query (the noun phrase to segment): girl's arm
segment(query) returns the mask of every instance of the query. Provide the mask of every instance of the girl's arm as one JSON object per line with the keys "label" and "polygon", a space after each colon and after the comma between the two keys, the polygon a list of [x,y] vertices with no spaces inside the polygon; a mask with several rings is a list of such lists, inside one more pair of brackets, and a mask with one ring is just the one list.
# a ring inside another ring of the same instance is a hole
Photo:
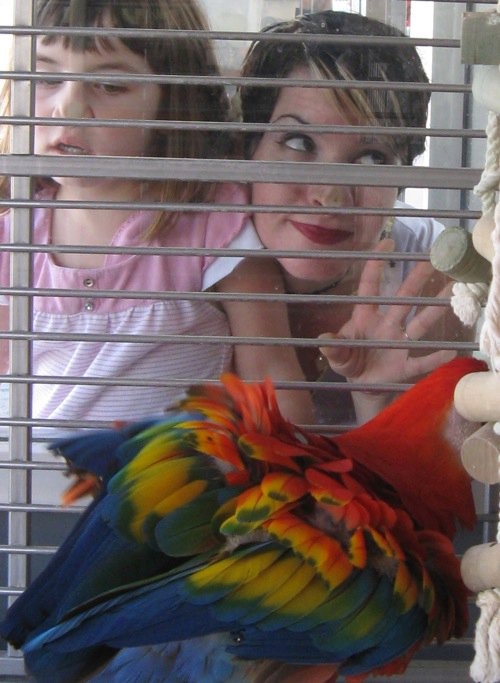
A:
{"label": "girl's arm", "polygon": [[[262,345],[236,344],[234,348],[234,370],[243,379],[251,381],[260,381],[268,377],[276,381],[304,381],[304,375],[300,366],[294,347],[290,345]],[[286,304],[274,301],[227,301],[222,304],[228,318],[232,336],[240,337],[281,337],[289,339],[291,335]],[[274,260],[255,257],[244,259],[234,271],[217,284],[217,291],[229,293],[282,293],[284,289],[282,276],[278,265]],[[305,390],[277,390],[279,405],[285,417],[295,423],[302,424],[310,424],[314,423],[311,395]]]}

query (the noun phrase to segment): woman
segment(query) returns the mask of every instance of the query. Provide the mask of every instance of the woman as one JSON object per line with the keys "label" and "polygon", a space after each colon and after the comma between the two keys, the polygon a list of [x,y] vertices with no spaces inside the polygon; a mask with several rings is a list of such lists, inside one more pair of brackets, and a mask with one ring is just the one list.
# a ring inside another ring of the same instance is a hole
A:
{"label": "woman", "polygon": [[[405,37],[398,30],[364,16],[326,10],[268,28],[274,33],[304,35],[304,40],[256,41],[249,50],[242,70],[242,76],[319,80],[318,87],[248,85],[240,88],[242,114],[244,122],[282,124],[287,129],[248,134],[245,141],[246,157],[261,161],[312,162],[372,165],[409,165],[425,149],[422,135],[367,133],[355,126],[426,127],[429,90],[402,90],[325,87],[322,82],[394,81],[425,84],[429,82],[414,46],[388,43],[374,45],[316,41],[314,35],[340,35]],[[265,246],[275,250],[370,251],[426,252],[443,227],[432,219],[404,217],[404,205],[397,202],[398,187],[262,183],[253,184],[252,203],[256,206],[283,205],[283,213],[254,212],[254,223]],[[392,263],[335,258],[279,258],[289,293],[298,293],[372,296],[379,295],[415,296],[420,294],[446,296],[443,278],[425,261],[413,267],[410,262]],[[408,317],[411,307],[329,303],[300,303],[289,306],[293,336],[336,338],[404,341],[442,338],[444,326],[450,339],[450,324],[459,327],[443,307],[429,306]],[[437,351],[417,357],[406,349],[376,349],[331,346],[323,349],[321,359],[315,349],[303,349],[301,361],[308,379],[338,380],[329,368],[325,375],[326,357],[332,369],[351,382],[408,382],[452,357],[453,351]],[[318,391],[318,420],[329,422],[367,420],[387,402],[388,393],[352,392],[357,414],[346,408],[345,392]],[[348,131],[315,132],[312,126],[352,126]],[[367,209],[364,214],[335,212],[339,208]],[[401,208],[402,216],[394,219],[394,207]],[[380,209],[393,211],[385,217]]]}

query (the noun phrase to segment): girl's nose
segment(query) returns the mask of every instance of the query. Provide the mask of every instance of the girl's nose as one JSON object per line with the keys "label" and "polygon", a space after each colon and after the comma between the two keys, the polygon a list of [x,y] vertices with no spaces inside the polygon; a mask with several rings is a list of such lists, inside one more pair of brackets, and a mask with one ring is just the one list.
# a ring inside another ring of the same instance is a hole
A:
{"label": "girl's nose", "polygon": [[59,90],[57,102],[54,108],[53,118],[58,117],[72,119],[93,118],[92,110],[87,98],[86,85],[84,82],[72,81],[66,81]]}
{"label": "girl's nose", "polygon": [[328,207],[341,207],[346,205],[348,190],[346,187],[339,186],[319,185],[315,185],[313,186],[309,186],[309,199],[312,204]]}

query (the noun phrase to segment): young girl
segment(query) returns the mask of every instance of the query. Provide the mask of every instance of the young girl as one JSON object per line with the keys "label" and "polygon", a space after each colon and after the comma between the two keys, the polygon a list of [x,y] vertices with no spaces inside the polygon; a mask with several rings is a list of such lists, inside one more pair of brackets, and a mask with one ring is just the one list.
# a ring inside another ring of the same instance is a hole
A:
{"label": "young girl", "polygon": [[[231,367],[244,378],[300,379],[302,375],[292,347],[234,345],[219,343],[170,341],[167,337],[289,336],[286,310],[281,304],[229,301],[220,308],[205,300],[159,297],[160,292],[197,292],[210,289],[226,293],[282,291],[281,277],[271,260],[176,255],[168,252],[169,247],[259,249],[261,245],[247,217],[236,207],[248,201],[241,187],[229,184],[217,187],[212,182],[144,181],[124,178],[60,177],[38,180],[33,225],[33,244],[54,245],[54,252],[33,255],[33,287],[76,291],[80,296],[35,297],[33,303],[33,329],[38,338],[33,344],[33,418],[91,420],[138,419],[158,412],[181,396],[186,386],[197,380],[216,378]],[[206,158],[225,154],[224,135],[201,130],[177,130],[148,127],[140,121],[225,121],[228,103],[223,87],[209,83],[219,73],[210,43],[203,37],[114,37],[103,33],[90,36],[46,34],[37,39],[36,72],[48,76],[35,82],[35,116],[66,120],[60,124],[35,126],[35,153],[59,158],[96,156]],[[138,0],[134,3],[97,0],[37,0],[35,26],[43,28],[83,26],[99,29],[207,29],[207,23],[194,0]],[[174,212],[120,208],[119,202],[212,202],[235,205],[235,212]],[[309,400],[305,392],[281,392],[282,407],[287,416],[299,422],[310,422]],[[154,76],[206,76],[208,84],[160,83]],[[94,253],[93,247],[151,247],[151,253]],[[1,286],[9,285],[9,258],[7,252],[0,254]],[[2,215],[0,223],[0,241],[9,242],[9,214]],[[125,127],[104,125],[108,119],[139,120],[139,124]],[[90,296],[101,290],[121,291],[121,297]],[[73,202],[96,202],[96,208],[72,208]],[[72,74],[95,75],[95,80],[71,80]],[[134,341],[112,341],[116,335],[135,335]],[[43,380],[44,376],[76,381],[63,384]],[[119,386],[123,378],[138,380],[135,387]],[[74,252],[57,251],[57,246],[86,247]],[[56,208],[44,207],[45,200],[65,202]],[[93,378],[105,378],[108,382],[101,386],[92,384]],[[104,126],[81,125],[102,118]],[[165,386],[147,385],[152,380],[165,380]],[[107,202],[118,203],[114,208],[98,207]],[[58,340],[44,338],[45,334],[60,336]]]}

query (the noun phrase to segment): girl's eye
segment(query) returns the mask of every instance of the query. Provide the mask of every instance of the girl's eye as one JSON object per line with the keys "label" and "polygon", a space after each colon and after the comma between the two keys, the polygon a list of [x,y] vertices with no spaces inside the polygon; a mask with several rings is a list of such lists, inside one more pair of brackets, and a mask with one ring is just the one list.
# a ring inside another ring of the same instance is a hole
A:
{"label": "girl's eye", "polygon": [[116,82],[95,82],[95,88],[104,92],[111,95],[123,93],[127,91],[127,85],[122,83]]}
{"label": "girl's eye", "polygon": [[288,148],[295,151],[300,152],[310,153],[314,151],[315,145],[313,141],[309,136],[300,134],[287,134],[283,140],[283,144]]}
{"label": "girl's eye", "polygon": [[357,158],[355,163],[367,165],[383,165],[389,163],[387,155],[382,152],[378,151],[372,151],[364,153]]}
{"label": "girl's eye", "polygon": [[36,81],[36,86],[40,86],[46,88],[54,88],[59,86],[64,82],[61,80],[50,80],[40,79]]}

